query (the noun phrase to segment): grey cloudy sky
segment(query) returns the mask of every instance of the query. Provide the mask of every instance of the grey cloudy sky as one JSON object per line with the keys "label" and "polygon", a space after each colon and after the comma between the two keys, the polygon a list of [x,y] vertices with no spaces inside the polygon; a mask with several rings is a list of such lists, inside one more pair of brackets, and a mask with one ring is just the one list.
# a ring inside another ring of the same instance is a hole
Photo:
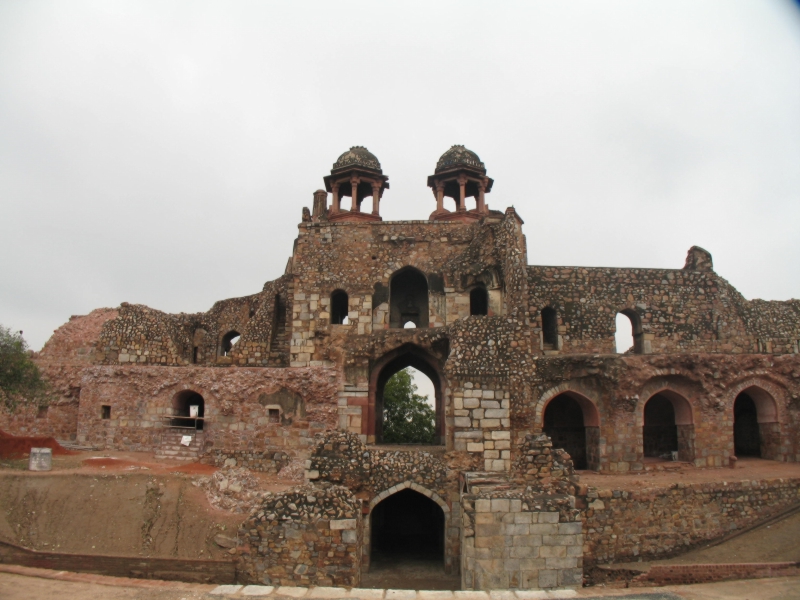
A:
{"label": "grey cloudy sky", "polygon": [[496,186],[487,198],[492,209],[514,205],[526,223],[529,263],[542,264],[681,268],[689,246],[702,245],[714,255],[715,269],[749,298],[786,299],[800,294],[800,10],[788,1],[395,2],[53,2],[1,0],[0,19],[0,323],[23,331],[36,350],[68,316],[129,301],[172,312],[205,311],[218,299],[254,293],[283,272],[302,213],[338,155],[353,145],[365,145],[378,156],[392,184],[380,207],[385,219],[426,219],[436,204],[425,183],[440,154],[453,144],[465,144],[483,159]]}

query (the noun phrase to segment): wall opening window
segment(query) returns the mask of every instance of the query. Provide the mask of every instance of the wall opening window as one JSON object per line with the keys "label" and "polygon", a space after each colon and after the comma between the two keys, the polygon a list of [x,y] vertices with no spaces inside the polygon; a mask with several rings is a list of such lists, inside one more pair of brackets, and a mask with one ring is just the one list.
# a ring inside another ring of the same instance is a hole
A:
{"label": "wall opening window", "polygon": [[111,406],[109,405],[102,405],[101,408],[101,419],[102,419],[106,420],[111,418]]}
{"label": "wall opening window", "polygon": [[36,418],[39,419],[43,419],[47,418],[48,410],[48,406],[40,406],[39,408],[38,406]]}
{"label": "wall opening window", "polygon": [[331,294],[330,305],[330,323],[338,325],[349,323],[348,315],[349,309],[349,299],[347,293],[342,290],[336,290]]}
{"label": "wall opening window", "polygon": [[634,311],[630,309],[626,309],[616,314],[615,325],[615,342],[616,352],[620,354],[642,354],[644,350],[641,320],[638,314]]}
{"label": "wall opening window", "polygon": [[488,315],[488,293],[485,286],[480,285],[473,288],[470,292],[470,315],[475,316]]}
{"label": "wall opening window", "polygon": [[390,328],[402,328],[409,321],[419,328],[427,328],[429,323],[428,308],[428,283],[426,277],[418,270],[412,267],[407,267],[395,273],[390,281]]}
{"label": "wall opening window", "polygon": [[276,408],[277,409],[268,409],[268,414],[269,422],[272,423],[280,423],[280,410]]}
{"label": "wall opening window", "polygon": [[376,443],[430,444],[439,445],[444,444],[444,416],[441,379],[438,370],[423,351],[409,344],[402,349],[398,355],[373,373],[370,384],[374,418],[374,434]]}
{"label": "wall opening window", "polygon": [[543,341],[544,349],[549,350],[553,350],[558,349],[558,322],[556,310],[551,307],[545,307],[541,312]]}
{"label": "wall opening window", "polygon": [[200,394],[192,390],[185,390],[176,394],[173,399],[173,417],[170,421],[170,427],[189,428],[201,431],[204,429],[204,399]]}
{"label": "wall opening window", "polygon": [[222,356],[229,356],[233,348],[240,339],[240,335],[237,331],[233,330],[225,334],[222,339],[220,348]]}

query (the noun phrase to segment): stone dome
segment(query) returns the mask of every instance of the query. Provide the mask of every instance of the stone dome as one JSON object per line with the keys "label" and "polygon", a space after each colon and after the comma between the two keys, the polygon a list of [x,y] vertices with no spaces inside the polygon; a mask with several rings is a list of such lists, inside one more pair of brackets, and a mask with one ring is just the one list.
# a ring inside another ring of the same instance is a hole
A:
{"label": "stone dome", "polygon": [[437,173],[459,167],[468,167],[479,170],[485,174],[486,170],[484,164],[480,159],[477,154],[466,148],[462,145],[454,145],[441,156],[437,163],[435,171]]}
{"label": "stone dome", "polygon": [[371,153],[364,146],[354,146],[340,156],[333,165],[331,173],[350,168],[359,167],[382,173],[381,166],[376,156]]}

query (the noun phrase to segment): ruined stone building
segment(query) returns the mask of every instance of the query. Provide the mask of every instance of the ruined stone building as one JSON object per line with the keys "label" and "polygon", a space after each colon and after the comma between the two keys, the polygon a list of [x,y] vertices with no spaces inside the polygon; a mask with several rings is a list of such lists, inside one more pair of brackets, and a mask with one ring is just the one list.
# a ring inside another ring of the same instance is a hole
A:
{"label": "ruined stone building", "polygon": [[[301,461],[320,494],[297,492],[291,521],[296,531],[324,527],[333,558],[321,564],[306,544],[289,563],[279,551],[295,542],[268,533],[282,522],[268,507],[252,516],[242,531],[242,570],[253,581],[357,584],[360,570],[368,568],[371,549],[390,529],[388,511],[414,505],[413,514],[430,514],[419,527],[435,533],[447,570],[461,570],[463,588],[579,586],[583,560],[599,560],[602,527],[587,529],[586,492],[572,475],[572,468],[616,472],[641,472],[668,458],[703,467],[727,467],[734,456],[751,455],[777,461],[800,461],[800,301],[747,300],[713,269],[711,254],[697,246],[689,249],[683,268],[659,269],[529,265],[522,214],[488,207],[493,181],[476,153],[455,145],[441,156],[427,182],[433,194],[429,219],[384,222],[379,212],[389,181],[375,155],[357,146],[339,156],[302,218],[285,273],[250,296],[219,301],[205,314],[167,314],[146,306],[127,304],[70,319],[46,345],[37,359],[64,396],[43,414],[3,416],[0,426],[12,431],[47,433],[104,448],[172,452],[174,425],[197,427],[190,450],[200,458],[219,465],[231,459],[251,468],[274,473],[292,461]],[[409,366],[427,375],[434,384],[437,446],[400,448],[382,445],[382,393],[389,376]],[[615,350],[615,321],[619,313],[630,319],[635,345],[622,355]],[[337,509],[333,520],[319,507],[323,494]],[[797,500],[795,485],[776,493]]]}

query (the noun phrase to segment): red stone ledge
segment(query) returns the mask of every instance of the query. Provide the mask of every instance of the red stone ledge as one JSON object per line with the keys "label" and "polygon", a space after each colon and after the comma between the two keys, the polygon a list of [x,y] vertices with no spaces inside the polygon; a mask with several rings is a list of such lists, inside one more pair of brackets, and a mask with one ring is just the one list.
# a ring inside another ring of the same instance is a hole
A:
{"label": "red stone ledge", "polygon": [[122,587],[133,587],[153,589],[166,589],[192,591],[199,591],[203,592],[212,590],[217,586],[213,584],[196,584],[174,581],[146,579],[141,579],[84,573],[71,572],[9,564],[0,564],[0,572],[28,577],[33,577],[79,583],[83,583]]}
{"label": "red stone ledge", "polygon": [[746,563],[712,564],[660,565],[652,565],[647,572],[634,578],[630,583],[630,587],[678,585],[709,583],[729,580],[748,579],[794,576],[800,575],[800,562],[775,562],[771,563]]}
{"label": "red stone ledge", "polygon": [[0,541],[0,567],[6,569],[13,567],[34,568],[49,572],[70,572],[82,576],[107,576],[135,581],[143,579],[215,584],[233,583],[236,578],[236,567],[234,561],[227,561],[196,559],[94,555],[42,552]]}

